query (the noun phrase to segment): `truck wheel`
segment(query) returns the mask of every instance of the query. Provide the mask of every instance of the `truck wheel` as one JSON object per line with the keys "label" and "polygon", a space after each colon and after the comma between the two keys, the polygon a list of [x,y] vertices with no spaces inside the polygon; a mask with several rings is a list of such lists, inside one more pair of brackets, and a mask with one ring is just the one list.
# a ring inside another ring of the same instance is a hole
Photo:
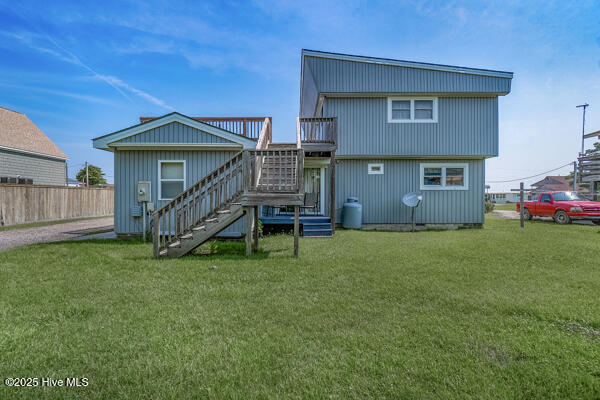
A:
{"label": "truck wheel", "polygon": [[532,216],[530,212],[527,208],[524,208],[523,213],[524,219],[527,220],[531,220],[532,218]]}
{"label": "truck wheel", "polygon": [[592,220],[592,222],[596,225],[600,225],[600,220]]}
{"label": "truck wheel", "polygon": [[568,215],[565,211],[561,210],[559,210],[555,213],[555,217],[554,218],[556,223],[561,224],[569,224],[571,221],[570,217]]}

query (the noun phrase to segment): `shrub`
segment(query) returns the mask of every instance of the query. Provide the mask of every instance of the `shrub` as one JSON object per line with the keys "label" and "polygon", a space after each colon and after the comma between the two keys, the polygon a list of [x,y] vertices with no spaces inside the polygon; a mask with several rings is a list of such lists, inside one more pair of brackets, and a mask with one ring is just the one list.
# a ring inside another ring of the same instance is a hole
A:
{"label": "shrub", "polygon": [[494,203],[486,199],[485,201],[484,199],[484,205],[485,213],[489,213],[494,210]]}

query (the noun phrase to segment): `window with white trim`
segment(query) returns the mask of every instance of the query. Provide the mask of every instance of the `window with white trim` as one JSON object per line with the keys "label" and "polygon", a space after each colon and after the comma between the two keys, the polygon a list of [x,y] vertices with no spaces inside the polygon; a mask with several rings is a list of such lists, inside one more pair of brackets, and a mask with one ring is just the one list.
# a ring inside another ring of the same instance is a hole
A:
{"label": "window with white trim", "polygon": [[401,97],[388,97],[388,123],[433,123],[437,122],[438,116],[438,99],[434,98],[414,97],[415,98]]}
{"label": "window with white trim", "polygon": [[181,160],[160,160],[158,168],[159,186],[159,200],[171,200],[184,190],[186,188],[185,175],[185,161]]}
{"label": "window with white trim", "polygon": [[464,163],[422,163],[420,166],[420,190],[468,190],[468,164]]}
{"label": "window with white trim", "polygon": [[368,166],[368,174],[383,174],[384,172],[384,167],[383,163],[369,163]]}

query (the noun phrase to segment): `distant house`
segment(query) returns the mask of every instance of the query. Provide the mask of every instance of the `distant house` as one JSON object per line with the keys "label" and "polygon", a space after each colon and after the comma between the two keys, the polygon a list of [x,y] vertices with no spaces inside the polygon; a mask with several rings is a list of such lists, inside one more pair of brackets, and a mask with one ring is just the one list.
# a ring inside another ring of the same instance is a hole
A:
{"label": "distant house", "polygon": [[66,185],[66,162],[68,158],[25,114],[0,107],[0,183],[18,183],[42,185]]}
{"label": "distant house", "polygon": [[[520,201],[519,194],[518,192],[490,192],[486,194],[486,198],[490,200],[491,202],[499,204],[508,203],[515,203]],[[528,200],[527,196],[524,200]]]}
{"label": "distant house", "polygon": [[537,193],[547,191],[568,191],[573,190],[572,181],[570,184],[566,176],[547,176],[542,180],[535,183],[531,184],[534,193]]}
{"label": "distant house", "polygon": [[83,182],[81,182],[75,179],[71,178],[67,178],[67,185],[71,187],[81,187],[84,185]]}

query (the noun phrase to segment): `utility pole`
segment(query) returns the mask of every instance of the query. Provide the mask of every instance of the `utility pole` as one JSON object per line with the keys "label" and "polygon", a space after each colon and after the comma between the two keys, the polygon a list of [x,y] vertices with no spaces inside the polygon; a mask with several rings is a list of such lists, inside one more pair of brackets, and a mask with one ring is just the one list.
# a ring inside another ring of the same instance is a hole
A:
{"label": "utility pole", "polygon": [[574,161],[573,164],[573,191],[577,192],[577,161]]}
{"label": "utility pole", "polygon": [[88,167],[88,163],[86,160],[85,164],[86,174],[86,187],[89,187],[89,178]]}
{"label": "utility pole", "polygon": [[585,104],[577,105],[576,108],[583,108],[583,119],[582,132],[582,136],[581,151],[580,156],[583,156],[584,154],[585,126],[585,118],[586,108],[590,105],[587,103],[583,103]]}

